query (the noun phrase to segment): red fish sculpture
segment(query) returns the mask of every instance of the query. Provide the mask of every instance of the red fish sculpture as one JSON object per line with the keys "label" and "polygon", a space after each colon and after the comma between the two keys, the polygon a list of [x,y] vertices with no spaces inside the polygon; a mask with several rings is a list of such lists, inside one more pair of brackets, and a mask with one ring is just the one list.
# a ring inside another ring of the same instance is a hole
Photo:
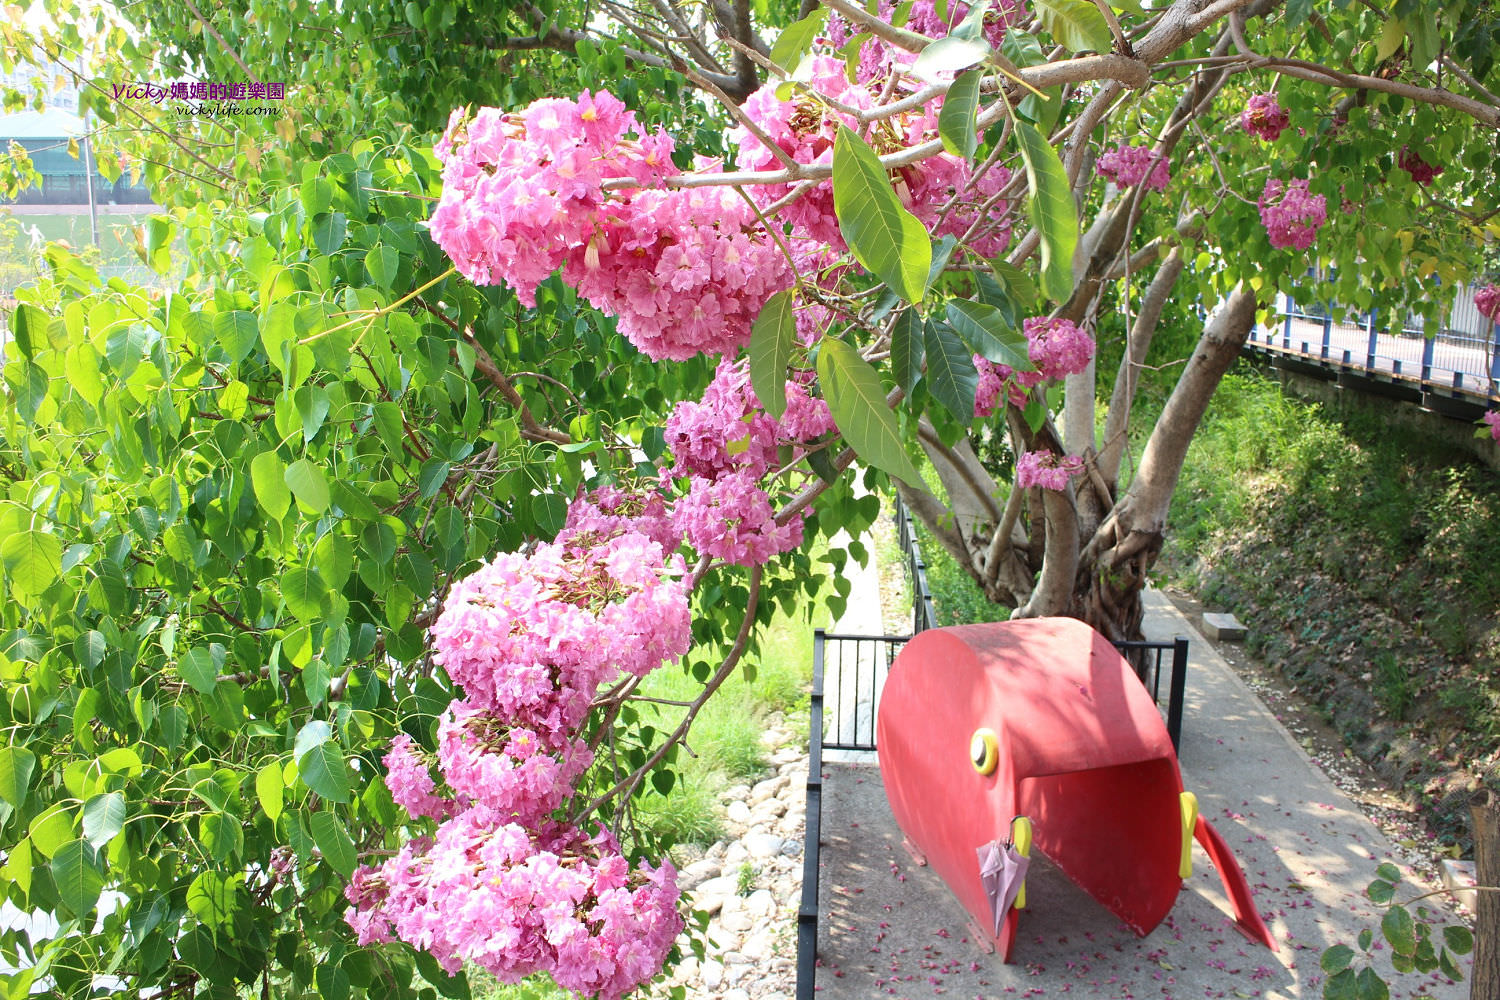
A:
{"label": "red fish sculpture", "polygon": [[933,629],[915,636],[896,658],[882,693],[876,741],[886,796],[911,849],[941,876],[984,934],[1009,962],[1024,892],[1025,863],[1033,844],[1071,880],[1143,937],[1169,913],[1190,870],[1191,840],[1202,842],[1227,889],[1240,929],[1254,941],[1276,948],[1227,843],[1198,813],[1193,795],[1184,791],[1176,754],[1152,698],[1115,646],[1080,620],[1051,618]]}

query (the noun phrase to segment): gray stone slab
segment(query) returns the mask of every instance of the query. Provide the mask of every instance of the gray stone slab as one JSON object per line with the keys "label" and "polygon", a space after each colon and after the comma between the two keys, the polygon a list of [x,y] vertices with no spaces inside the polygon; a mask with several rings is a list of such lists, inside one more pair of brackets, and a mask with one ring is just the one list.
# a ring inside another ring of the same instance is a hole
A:
{"label": "gray stone slab", "polygon": [[1443,885],[1454,892],[1460,902],[1472,912],[1476,909],[1477,893],[1474,887],[1478,885],[1474,860],[1458,860],[1449,858],[1442,861]]}
{"label": "gray stone slab", "polygon": [[1247,632],[1246,628],[1233,614],[1225,613],[1204,613],[1202,617],[1204,634],[1209,638],[1218,641],[1243,641],[1246,637]]}
{"label": "gray stone slab", "polygon": [[[988,1000],[1035,996],[1188,1000],[1192,998],[1314,998],[1322,996],[1321,952],[1333,943],[1352,943],[1364,928],[1378,929],[1380,911],[1362,895],[1379,862],[1400,863],[1390,843],[1313,763],[1246,686],[1162,595],[1148,593],[1147,634],[1155,639],[1187,634],[1191,642],[1181,761],[1185,785],[1199,796],[1201,810],[1235,850],[1279,948],[1273,953],[1239,935],[1217,876],[1203,851],[1194,846],[1194,872],[1169,918],[1146,938],[1138,938],[1040,857],[1028,881],[1029,907],[1021,922],[1011,966],[982,951],[968,938],[966,913],[932,871],[911,862],[888,807],[877,767],[853,764],[824,765],[818,996],[822,1000],[937,997]],[[1435,975],[1396,975],[1377,952],[1393,998],[1465,999],[1469,988]]]}

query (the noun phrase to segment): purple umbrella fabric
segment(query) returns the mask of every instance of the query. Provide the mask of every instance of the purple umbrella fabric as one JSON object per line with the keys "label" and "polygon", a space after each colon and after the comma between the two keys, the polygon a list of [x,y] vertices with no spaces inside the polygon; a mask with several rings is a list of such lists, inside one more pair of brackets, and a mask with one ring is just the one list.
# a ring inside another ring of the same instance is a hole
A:
{"label": "purple umbrella fabric", "polygon": [[993,920],[993,934],[999,937],[1004,919],[1020,890],[1028,868],[1030,859],[1020,854],[1011,842],[1003,842],[996,840],[976,849],[982,882],[990,903]]}

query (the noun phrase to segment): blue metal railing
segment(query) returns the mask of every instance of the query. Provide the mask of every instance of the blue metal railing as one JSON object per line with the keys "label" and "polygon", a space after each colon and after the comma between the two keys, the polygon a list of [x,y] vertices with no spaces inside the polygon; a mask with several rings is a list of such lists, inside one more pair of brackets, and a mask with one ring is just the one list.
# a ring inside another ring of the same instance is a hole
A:
{"label": "blue metal railing", "polygon": [[1339,307],[1299,304],[1281,295],[1281,320],[1275,328],[1252,328],[1247,346],[1256,350],[1304,357],[1343,371],[1416,384],[1427,390],[1442,390],[1483,404],[1500,401],[1500,322],[1492,322],[1477,311],[1471,289],[1458,295],[1447,317],[1429,337],[1424,319],[1412,314],[1369,312],[1345,314],[1358,319],[1338,318]]}

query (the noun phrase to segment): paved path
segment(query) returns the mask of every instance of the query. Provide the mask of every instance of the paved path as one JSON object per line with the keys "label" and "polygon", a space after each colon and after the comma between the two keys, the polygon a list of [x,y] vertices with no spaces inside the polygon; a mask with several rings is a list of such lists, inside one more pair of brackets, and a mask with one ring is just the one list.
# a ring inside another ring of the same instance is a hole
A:
{"label": "paved path", "polygon": [[[886,804],[877,768],[866,764],[825,765],[818,997],[824,1000],[950,996],[986,1000],[1016,996],[1071,996],[1118,1000],[1125,998],[1314,998],[1322,996],[1320,955],[1329,944],[1354,942],[1361,929],[1378,928],[1379,912],[1361,894],[1380,861],[1396,859],[1390,843],[1313,763],[1241,680],[1162,594],[1148,593],[1147,636],[1189,635],[1191,652],[1181,759],[1185,783],[1238,855],[1280,949],[1274,953],[1246,941],[1233,927],[1228,903],[1203,850],[1195,848],[1194,872],[1168,921],[1140,940],[1044,861],[1035,864],[1028,891],[1032,901],[1020,927],[1013,966],[981,953],[966,937],[964,912],[930,870],[911,864]],[[1384,966],[1394,997],[1463,1000],[1469,989],[1436,976],[1397,976]],[[1417,894],[1406,884],[1398,899]]]}

